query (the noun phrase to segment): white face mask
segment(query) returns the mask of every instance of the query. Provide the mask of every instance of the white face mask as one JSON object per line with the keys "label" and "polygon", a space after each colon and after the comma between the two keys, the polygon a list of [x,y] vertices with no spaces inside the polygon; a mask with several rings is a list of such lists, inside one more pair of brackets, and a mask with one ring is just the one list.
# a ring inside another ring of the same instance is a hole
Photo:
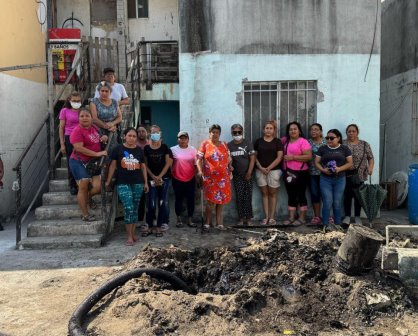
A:
{"label": "white face mask", "polygon": [[81,103],[77,102],[71,102],[70,100],[71,107],[74,109],[79,109],[81,107]]}
{"label": "white face mask", "polygon": [[243,139],[243,136],[241,135],[236,135],[238,136],[233,136],[233,138],[235,141],[239,141]]}

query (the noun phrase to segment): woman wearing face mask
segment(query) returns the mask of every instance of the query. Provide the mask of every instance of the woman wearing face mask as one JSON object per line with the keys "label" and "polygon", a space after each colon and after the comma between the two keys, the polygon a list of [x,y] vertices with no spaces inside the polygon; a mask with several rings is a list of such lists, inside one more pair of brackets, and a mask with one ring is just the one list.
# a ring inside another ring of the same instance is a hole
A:
{"label": "woman wearing face mask", "polygon": [[69,167],[69,159],[71,155],[73,150],[73,146],[70,142],[70,137],[71,133],[76,126],[79,125],[79,110],[82,104],[81,99],[81,94],[75,91],[67,98],[64,108],[60,111],[59,117],[60,121],[59,127],[60,149],[62,154],[67,156],[67,164],[68,176],[70,191],[70,195],[76,195],[78,190],[76,182]]}
{"label": "woman wearing face mask", "polygon": [[[172,154],[167,145],[162,143],[162,136],[160,127],[156,125],[152,125],[150,131],[150,143],[144,147],[144,155],[147,168],[149,185],[148,203],[146,217],[146,226],[144,226],[142,232],[143,236],[147,235],[152,231],[154,231],[157,237],[161,237],[164,231],[168,230],[169,216],[169,204],[168,193],[171,177],[170,168],[172,164]],[[157,224],[154,230],[154,220],[156,216],[157,207],[158,209]]]}
{"label": "woman wearing face mask", "polygon": [[197,156],[197,163],[198,175],[203,181],[203,188],[206,201],[206,216],[203,228],[206,232],[210,228],[212,217],[212,212],[215,207],[216,219],[216,228],[219,230],[224,230],[223,219],[223,205],[229,203],[231,199],[230,162],[230,157],[228,148],[225,142],[220,141],[221,128],[220,125],[214,124],[209,129],[209,139],[202,142],[199,148]]}
{"label": "woman wearing face mask", "polygon": [[[362,224],[361,217],[360,219],[361,206],[356,196],[354,191],[362,185],[373,172],[374,166],[374,157],[370,145],[365,141],[359,139],[359,127],[355,124],[351,124],[347,126],[346,131],[347,139],[342,142],[351,150],[353,158],[353,169],[346,172],[346,185],[344,193],[344,208],[345,216],[343,220],[343,225],[349,225],[351,221],[351,214],[352,200],[354,200],[354,208],[355,224]],[[353,184],[353,179],[349,176],[358,175],[358,183]]]}
{"label": "woman wearing face mask", "polygon": [[320,171],[316,168],[315,163],[315,157],[318,150],[321,146],[326,145],[326,142],[322,134],[322,125],[318,123],[314,123],[309,127],[310,133],[310,138],[308,141],[312,148],[312,159],[309,163],[309,167],[310,181],[309,185],[310,189],[311,201],[314,213],[314,216],[311,221],[311,225],[315,226],[321,224],[320,210],[321,206],[320,183]]}
{"label": "woman wearing face mask", "polygon": [[144,191],[148,193],[147,174],[146,167],[144,163],[143,150],[136,146],[137,138],[137,132],[134,128],[130,127],[124,131],[124,144],[117,146],[111,154],[111,163],[109,167],[109,173],[107,178],[106,185],[109,185],[116,169],[116,182],[118,195],[124,206],[124,218],[126,226],[127,236],[126,246],[132,246],[137,239],[135,235],[135,229],[138,218],[138,207],[140,199]]}
{"label": "woman wearing face mask", "polygon": [[93,118],[94,123],[100,128],[101,134],[109,136],[111,132],[115,134],[114,135],[109,146],[109,152],[112,152],[114,148],[117,144],[118,138],[117,134],[118,126],[122,121],[122,114],[120,109],[116,100],[110,98],[112,87],[109,82],[101,81],[96,88],[99,93],[99,98],[93,98],[90,104],[90,111],[92,112]]}
{"label": "woman wearing face mask", "polygon": [[252,174],[255,163],[255,151],[251,142],[243,138],[243,127],[239,124],[235,124],[231,126],[231,132],[233,139],[232,141],[228,143],[228,146],[232,160],[233,172],[233,183],[235,191],[237,208],[239,220],[238,225],[249,225],[252,218],[253,218],[252,201]]}
{"label": "woman wearing face mask", "polygon": [[335,219],[335,224],[337,224],[339,229],[341,224],[341,208],[342,198],[346,182],[345,176],[345,172],[352,168],[352,154],[349,148],[342,144],[342,136],[339,130],[335,129],[332,129],[328,131],[326,138],[327,144],[326,146],[321,146],[318,150],[315,159],[316,168],[321,172],[320,179],[320,186],[323,204],[322,211],[322,220],[325,231],[329,225],[334,226],[329,220],[330,211],[332,206]]}

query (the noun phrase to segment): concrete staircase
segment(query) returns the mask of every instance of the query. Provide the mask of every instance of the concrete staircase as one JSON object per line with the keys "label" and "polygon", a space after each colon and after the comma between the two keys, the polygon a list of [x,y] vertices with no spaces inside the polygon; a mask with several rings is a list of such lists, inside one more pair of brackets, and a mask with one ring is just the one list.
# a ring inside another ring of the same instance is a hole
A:
{"label": "concrete staircase", "polygon": [[[44,194],[42,198],[42,205],[35,210],[35,220],[28,225],[27,234],[27,238],[22,239],[18,247],[20,249],[51,249],[100,247],[104,240],[107,231],[105,222],[101,217],[101,196],[97,195],[93,197],[99,207],[95,210],[89,210],[89,212],[95,215],[98,220],[93,222],[85,222],[81,220],[81,212],[76,200],[76,196],[70,195],[67,177],[67,168],[57,168],[56,171],[56,180],[49,180],[49,192]],[[108,209],[111,209],[112,194],[108,192],[107,199]],[[66,157],[61,159],[61,166],[66,167]]]}

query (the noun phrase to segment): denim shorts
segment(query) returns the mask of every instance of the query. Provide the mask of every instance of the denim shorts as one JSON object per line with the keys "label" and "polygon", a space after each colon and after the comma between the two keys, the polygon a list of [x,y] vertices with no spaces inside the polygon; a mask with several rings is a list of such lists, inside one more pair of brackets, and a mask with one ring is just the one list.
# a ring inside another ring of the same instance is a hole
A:
{"label": "denim shorts", "polygon": [[69,163],[70,168],[72,173],[75,180],[78,181],[85,179],[91,179],[92,177],[93,176],[89,175],[87,171],[83,162],[79,160],[76,160],[72,158],[70,158]]}

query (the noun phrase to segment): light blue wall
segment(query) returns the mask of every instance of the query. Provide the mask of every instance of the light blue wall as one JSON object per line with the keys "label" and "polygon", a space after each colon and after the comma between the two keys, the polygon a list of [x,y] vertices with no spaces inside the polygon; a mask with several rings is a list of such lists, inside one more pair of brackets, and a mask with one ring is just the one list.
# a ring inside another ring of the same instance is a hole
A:
{"label": "light blue wall", "polygon": [[[373,182],[378,182],[379,144],[379,110],[380,55],[372,55],[366,81],[364,81],[369,55],[347,54],[319,55],[238,55],[204,54],[196,55],[180,53],[180,107],[181,111],[180,126],[191,134],[191,143],[197,147],[202,140],[207,138],[209,125],[219,123],[223,129],[222,140],[230,141],[229,126],[237,122],[244,123],[242,103],[242,81],[317,80],[319,95],[317,107],[317,121],[322,124],[324,129],[337,128],[343,132],[349,123],[358,123],[360,130],[360,137],[371,144],[376,162],[373,178]],[[284,190],[280,192],[279,214],[285,214],[287,201]],[[260,207],[261,203],[257,190],[252,200],[256,208],[256,217],[261,218]]]}
{"label": "light blue wall", "polygon": [[141,100],[146,101],[154,101],[158,100],[163,101],[179,101],[179,83],[154,83],[152,86],[152,90],[146,90],[145,84],[141,84]]}

